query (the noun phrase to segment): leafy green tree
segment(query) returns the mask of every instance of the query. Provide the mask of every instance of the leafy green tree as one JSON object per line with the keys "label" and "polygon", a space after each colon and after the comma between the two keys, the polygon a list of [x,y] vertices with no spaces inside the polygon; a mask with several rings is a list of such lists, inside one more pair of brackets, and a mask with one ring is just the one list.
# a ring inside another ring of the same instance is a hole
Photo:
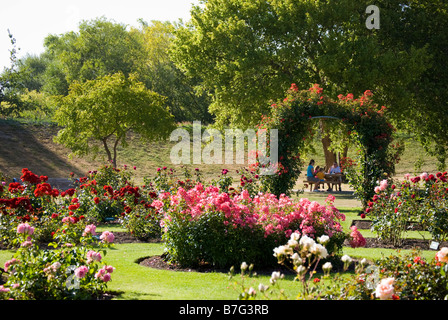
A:
{"label": "leafy green tree", "polygon": [[140,75],[140,79],[145,83],[148,88],[162,95],[167,97],[167,104],[176,121],[190,121],[199,120],[205,123],[210,123],[213,119],[211,115],[208,111],[208,107],[210,103],[208,95],[196,92],[193,88],[200,83],[200,78],[192,79],[185,76],[174,64],[170,56],[170,51],[172,47],[176,26],[170,22],[152,21],[148,23],[140,20],[141,24],[140,28],[132,28],[130,32],[140,39],[143,49],[140,53],[141,55],[137,60],[139,65],[136,72]]}
{"label": "leafy green tree", "polygon": [[126,25],[115,23],[104,18],[99,18],[94,20],[81,22],[79,26],[79,32],[75,34],[69,33],[60,37],[56,42],[60,46],[58,53],[58,58],[61,62],[69,84],[75,80],[79,81],[92,80],[105,75],[121,72],[126,76],[133,72],[134,61],[135,53],[141,50],[140,44],[134,36],[126,30]]}
{"label": "leafy green tree", "polygon": [[12,48],[10,51],[10,58],[11,64],[9,68],[5,68],[0,76],[0,116],[4,116],[17,115],[20,111],[24,109],[24,105],[21,103],[20,94],[24,88],[24,84],[22,80],[27,76],[26,70],[22,70],[19,68],[20,64],[17,55],[16,40],[8,29],[8,34],[11,42]]}
{"label": "leafy green tree", "polygon": [[[259,122],[260,114],[268,113],[269,100],[279,98],[292,82],[303,88],[307,88],[314,83],[319,83],[331,96],[343,92],[352,93],[356,96],[368,89],[390,98],[409,93],[409,84],[425,70],[428,60],[426,47],[402,47],[379,41],[382,30],[368,30],[364,23],[368,15],[364,12],[370,1],[317,1],[229,0],[209,0],[193,8],[191,22],[176,32],[174,58],[178,66],[190,76],[200,76],[204,79],[203,86],[212,93],[214,98],[211,109],[221,123],[253,124]],[[398,5],[392,10],[402,10]]]}
{"label": "leafy green tree", "polygon": [[126,147],[126,136],[131,130],[139,134],[145,139],[159,139],[168,137],[171,132],[175,127],[172,116],[165,106],[165,98],[147,89],[143,83],[137,81],[136,76],[132,74],[127,77],[122,73],[117,73],[82,82],[75,81],[71,84],[68,96],[60,96],[56,99],[59,107],[54,118],[62,128],[55,137],[55,141],[62,144],[71,149],[73,155],[86,155],[90,153],[98,153],[101,143],[107,155],[108,160],[115,168],[117,164],[117,148],[120,143]]}
{"label": "leafy green tree", "polygon": [[69,86],[74,81],[81,81],[92,80],[99,76],[121,72],[127,75],[131,73],[138,74],[139,80],[145,84],[147,88],[166,97],[166,103],[177,122],[199,120],[205,123],[210,123],[213,119],[208,111],[209,99],[206,94],[197,94],[194,88],[201,80],[188,78],[174,65],[169,55],[176,26],[169,22],[152,21],[148,23],[140,21],[140,28],[128,28],[124,25],[102,18],[80,23],[79,32],[70,32],[60,35],[48,35],[44,42],[45,52],[38,56],[29,55],[22,59],[19,70],[28,70],[29,76],[21,80],[29,91],[35,90],[52,95],[67,95]]}

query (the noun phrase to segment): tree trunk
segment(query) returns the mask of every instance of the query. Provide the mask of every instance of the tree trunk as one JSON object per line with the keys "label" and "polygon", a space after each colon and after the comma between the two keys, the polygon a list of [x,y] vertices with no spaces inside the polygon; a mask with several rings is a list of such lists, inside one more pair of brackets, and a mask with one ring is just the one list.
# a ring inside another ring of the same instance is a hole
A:
{"label": "tree trunk", "polygon": [[116,168],[117,166],[116,159],[117,161],[117,147],[119,142],[121,138],[119,137],[118,136],[114,144],[113,151],[113,167]]}
{"label": "tree trunk", "polygon": [[334,162],[337,162],[337,154],[329,150],[329,146],[331,145],[331,141],[330,137],[326,134],[325,125],[323,120],[320,120],[321,131],[322,139],[321,138],[324,153],[325,157],[325,161],[326,171],[332,166]]}
{"label": "tree trunk", "polygon": [[[107,155],[108,157],[108,161],[109,163],[113,163],[112,158],[112,156],[107,143],[107,138],[104,138],[102,141]],[[114,167],[115,169],[115,164]]]}

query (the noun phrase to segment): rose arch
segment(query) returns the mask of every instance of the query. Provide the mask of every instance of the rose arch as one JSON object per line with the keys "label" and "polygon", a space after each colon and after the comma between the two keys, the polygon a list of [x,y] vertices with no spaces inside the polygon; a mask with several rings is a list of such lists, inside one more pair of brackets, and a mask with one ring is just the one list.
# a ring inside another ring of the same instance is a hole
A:
{"label": "rose arch", "polygon": [[389,123],[384,114],[386,110],[385,106],[380,107],[372,101],[372,93],[368,91],[358,98],[354,98],[352,94],[345,95],[339,95],[337,100],[333,100],[323,94],[323,90],[316,84],[308,90],[299,90],[293,83],[282,101],[271,105],[271,113],[262,117],[259,128],[268,130],[273,129],[278,129],[278,164],[276,174],[263,176],[262,181],[264,190],[279,195],[283,193],[289,194],[298,178],[304,163],[300,156],[306,145],[313,130],[313,119],[320,118],[338,119],[340,125],[359,147],[358,154],[358,167],[357,176],[348,181],[352,186],[356,185],[356,194],[365,205],[373,195],[377,181],[393,174],[397,157],[394,148],[390,147],[393,140],[394,127]]}

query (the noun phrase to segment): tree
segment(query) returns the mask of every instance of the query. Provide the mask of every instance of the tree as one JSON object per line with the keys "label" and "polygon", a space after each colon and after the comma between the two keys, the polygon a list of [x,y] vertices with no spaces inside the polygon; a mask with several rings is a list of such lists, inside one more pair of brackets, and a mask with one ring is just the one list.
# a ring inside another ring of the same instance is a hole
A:
{"label": "tree", "polygon": [[187,78],[174,64],[170,58],[170,51],[176,26],[169,22],[152,21],[148,23],[141,21],[139,28],[129,27],[102,18],[80,23],[79,32],[70,32],[60,35],[48,35],[44,41],[45,51],[39,56],[27,56],[22,60],[20,69],[27,69],[30,75],[21,80],[29,91],[35,90],[53,95],[67,95],[69,86],[74,80],[81,81],[92,80],[99,76],[121,72],[128,76],[131,72],[139,75],[139,80],[145,84],[147,88],[166,97],[166,103],[177,122],[200,120],[204,123],[210,123],[213,119],[208,111],[209,99],[206,94],[197,94],[193,88],[201,80]]}
{"label": "tree", "polygon": [[126,136],[131,130],[139,134],[145,139],[159,139],[168,137],[171,132],[175,128],[172,116],[165,106],[165,98],[145,88],[144,84],[136,80],[136,76],[132,74],[127,77],[122,73],[117,73],[82,82],[75,81],[71,84],[68,96],[60,96],[56,98],[59,107],[54,118],[62,128],[55,138],[56,142],[60,143],[71,149],[73,155],[85,155],[98,152],[99,148],[98,142],[102,144],[107,155],[108,160],[115,168],[117,164],[117,148],[120,143],[126,147]]}
{"label": "tree", "polygon": [[203,123],[210,123],[213,119],[211,115],[208,111],[208,107],[210,102],[207,94],[195,92],[194,87],[200,83],[200,78],[192,79],[185,76],[174,64],[170,56],[170,51],[172,47],[176,25],[169,22],[153,21],[150,24],[140,20],[141,25],[139,29],[133,27],[130,32],[141,41],[143,50],[139,54],[137,72],[141,80],[149,89],[167,97],[167,104],[175,118],[176,122],[200,120]]}
{"label": "tree", "polygon": [[17,115],[25,106],[21,103],[20,94],[24,87],[23,80],[27,75],[26,70],[22,70],[19,68],[20,64],[17,55],[16,40],[8,29],[8,34],[11,42],[12,48],[10,51],[10,58],[11,64],[9,68],[5,68],[0,76],[0,115],[4,116]]}

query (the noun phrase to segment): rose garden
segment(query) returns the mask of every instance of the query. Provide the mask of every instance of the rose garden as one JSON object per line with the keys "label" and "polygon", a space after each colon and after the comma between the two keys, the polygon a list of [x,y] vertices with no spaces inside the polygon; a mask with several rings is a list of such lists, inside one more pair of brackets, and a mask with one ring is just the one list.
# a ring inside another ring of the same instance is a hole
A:
{"label": "rose garden", "polygon": [[[370,93],[366,92],[360,99],[340,96],[337,101],[328,100],[317,85],[302,92],[292,85],[285,100],[272,106],[276,112],[269,122],[262,121],[259,126],[269,131],[270,126],[293,133],[287,126],[295,121],[303,121],[295,139],[280,141],[278,170],[275,175],[259,175],[257,163],[240,171],[240,180],[235,182],[226,168],[218,172],[215,179],[205,181],[199,168],[187,169],[180,175],[170,168],[157,168],[155,176],[146,178],[144,185],[134,185],[132,176],[137,168],[104,166],[81,177],[69,177],[73,187],[64,190],[51,187],[47,178],[24,168],[20,180],[0,185],[1,233],[4,263],[2,274],[1,295],[3,299],[89,299],[120,298],[120,291],[108,288],[120,274],[118,267],[109,263],[108,256],[120,244],[120,239],[149,246],[156,244],[163,247],[163,252],[155,256],[143,256],[129,263],[147,261],[143,269],[164,268],[174,273],[207,271],[211,274],[231,275],[223,291],[233,284],[235,299],[372,299],[431,300],[445,299],[448,293],[448,248],[445,243],[448,236],[446,203],[448,198],[448,172],[424,173],[418,176],[406,175],[400,180],[391,178],[396,149],[386,147],[392,140],[389,135],[393,128],[385,122],[382,138],[369,139],[369,135],[381,135],[371,129],[367,130],[360,126],[353,128],[351,121],[371,125],[364,118],[374,118],[378,125],[383,110],[370,103]],[[329,192],[324,202],[311,201],[303,193],[297,196],[291,194],[287,178],[297,179],[300,174],[300,156],[287,151],[306,140],[298,137],[308,131],[307,124],[316,113],[326,112],[336,105],[351,110],[344,119],[350,130],[357,130],[361,154],[358,159],[372,159],[379,162],[370,178],[358,179],[361,171],[369,170],[369,162],[356,164],[352,161],[344,167],[344,172],[362,205],[349,217],[354,221],[369,221],[373,239],[365,238],[355,223],[347,224],[347,216],[334,205],[338,192]],[[379,258],[369,255],[368,241],[376,240],[390,248],[401,249],[406,239],[406,233],[419,225],[425,246],[418,245],[411,249]],[[287,292],[297,291],[289,297],[281,287],[292,284]],[[258,280],[257,272],[271,275]],[[430,241],[438,243],[434,249],[428,250]],[[296,118],[291,117],[290,111],[300,115]],[[292,121],[280,121],[287,116]],[[344,253],[352,247],[351,255]]]}

